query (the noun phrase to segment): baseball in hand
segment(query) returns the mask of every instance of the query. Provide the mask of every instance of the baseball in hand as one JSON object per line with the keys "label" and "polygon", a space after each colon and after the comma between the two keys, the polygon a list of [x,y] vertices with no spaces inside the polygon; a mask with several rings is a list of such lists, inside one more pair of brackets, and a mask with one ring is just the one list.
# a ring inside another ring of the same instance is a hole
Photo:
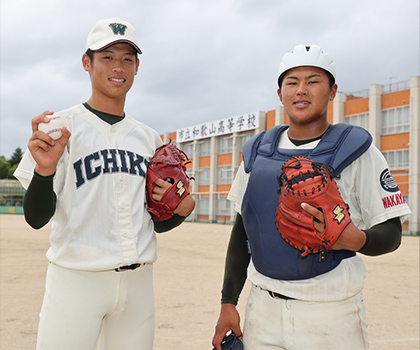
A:
{"label": "baseball in hand", "polygon": [[64,125],[63,121],[60,116],[56,115],[51,115],[53,116],[46,116],[50,119],[50,123],[40,123],[38,126],[38,130],[43,132],[50,136],[53,140],[56,140],[62,137],[62,129]]}

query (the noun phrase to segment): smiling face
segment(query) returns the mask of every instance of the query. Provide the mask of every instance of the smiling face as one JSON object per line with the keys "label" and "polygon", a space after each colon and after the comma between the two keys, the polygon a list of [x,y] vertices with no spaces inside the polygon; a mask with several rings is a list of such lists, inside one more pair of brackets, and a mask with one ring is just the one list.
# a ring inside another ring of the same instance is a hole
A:
{"label": "smiling face", "polygon": [[124,104],[126,95],[133,84],[135,75],[137,74],[139,62],[136,56],[136,51],[130,44],[124,43],[117,43],[101,51],[94,52],[92,61],[85,53],[82,59],[84,69],[89,73],[92,86],[92,92],[91,103],[95,104],[92,108],[103,110],[96,105],[108,105],[114,101],[116,104]]}
{"label": "smiling face", "polygon": [[285,74],[281,87],[278,91],[279,97],[289,118],[291,131],[295,128],[311,127],[318,126],[322,128],[328,125],[327,115],[328,103],[334,99],[337,89],[337,85],[330,86],[328,75],[323,69],[315,67],[304,66],[291,69]]}

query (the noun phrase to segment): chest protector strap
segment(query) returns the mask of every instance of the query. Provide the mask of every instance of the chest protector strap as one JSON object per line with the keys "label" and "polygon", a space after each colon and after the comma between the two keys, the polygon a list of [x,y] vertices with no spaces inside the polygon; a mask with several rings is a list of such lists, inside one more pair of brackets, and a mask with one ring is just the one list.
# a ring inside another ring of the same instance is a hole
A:
{"label": "chest protector strap", "polygon": [[302,258],[297,251],[284,241],[277,230],[275,219],[275,212],[279,197],[277,177],[281,173],[281,168],[286,159],[293,155],[303,155],[315,161],[332,166],[337,175],[370,147],[373,138],[365,129],[344,123],[340,123],[330,127],[314,149],[301,150],[289,149],[279,149],[278,146],[281,135],[288,127],[284,125],[276,126],[255,136],[243,146],[243,159],[246,173],[251,172],[248,184],[242,204],[242,216],[249,241],[254,265],[259,272],[271,278],[287,280],[297,280],[311,278],[329,271],[333,269],[344,259],[355,255],[355,253],[347,250],[331,251],[308,255]]}

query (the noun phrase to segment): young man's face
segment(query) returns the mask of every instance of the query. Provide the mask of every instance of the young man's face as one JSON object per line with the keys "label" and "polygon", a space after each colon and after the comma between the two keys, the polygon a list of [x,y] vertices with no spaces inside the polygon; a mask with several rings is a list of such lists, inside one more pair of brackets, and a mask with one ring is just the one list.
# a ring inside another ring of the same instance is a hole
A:
{"label": "young man's face", "polygon": [[326,120],[327,116],[328,103],[334,99],[337,89],[337,85],[330,86],[328,75],[324,70],[316,67],[304,66],[291,69],[287,71],[282,82],[281,89],[278,90],[278,94],[290,119],[290,124],[304,124],[311,123],[317,120]]}
{"label": "young man's face", "polygon": [[94,52],[92,62],[85,53],[82,59],[85,70],[89,72],[92,85],[92,93],[102,97],[114,99],[125,98],[125,96],[133,84],[135,75],[137,74],[139,62],[136,58],[136,51],[130,44],[124,43],[117,43],[101,51]]}

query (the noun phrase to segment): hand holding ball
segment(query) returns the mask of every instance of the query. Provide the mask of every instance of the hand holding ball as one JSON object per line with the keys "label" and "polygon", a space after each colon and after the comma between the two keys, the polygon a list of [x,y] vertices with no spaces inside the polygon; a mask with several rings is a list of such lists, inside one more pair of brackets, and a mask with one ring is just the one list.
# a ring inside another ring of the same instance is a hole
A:
{"label": "hand holding ball", "polygon": [[38,128],[38,130],[43,132],[50,136],[53,140],[56,140],[62,137],[62,129],[64,125],[63,121],[60,116],[54,115],[50,116],[46,116],[50,119],[50,123],[39,123]]}

